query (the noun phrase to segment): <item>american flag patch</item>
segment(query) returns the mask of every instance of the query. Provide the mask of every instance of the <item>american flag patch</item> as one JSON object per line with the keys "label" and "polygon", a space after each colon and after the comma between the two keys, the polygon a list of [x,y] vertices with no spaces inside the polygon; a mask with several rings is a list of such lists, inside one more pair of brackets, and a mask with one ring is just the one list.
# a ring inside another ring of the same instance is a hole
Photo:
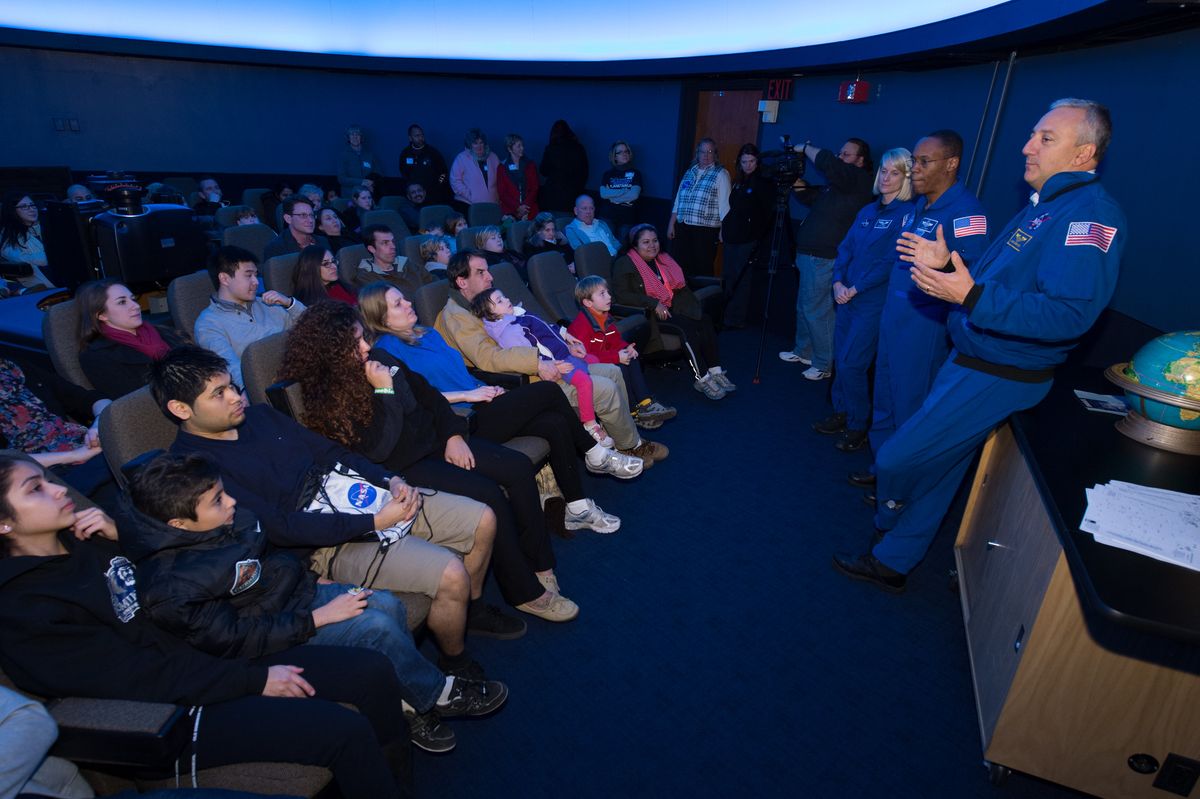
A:
{"label": "american flag patch", "polygon": [[971,216],[957,218],[953,220],[953,230],[956,238],[975,235],[987,235],[987,220],[985,215],[973,215]]}
{"label": "american flag patch", "polygon": [[1079,246],[1090,245],[1098,248],[1107,253],[1117,232],[1117,228],[1109,227],[1093,222],[1071,222],[1068,228],[1065,241],[1065,246]]}

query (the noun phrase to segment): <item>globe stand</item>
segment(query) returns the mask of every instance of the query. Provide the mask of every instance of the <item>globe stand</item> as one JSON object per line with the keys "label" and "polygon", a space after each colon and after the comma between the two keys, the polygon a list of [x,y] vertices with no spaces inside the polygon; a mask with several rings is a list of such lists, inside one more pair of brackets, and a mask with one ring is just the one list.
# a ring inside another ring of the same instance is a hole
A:
{"label": "globe stand", "polygon": [[1105,370],[1105,378],[1127,392],[1132,405],[1130,412],[1116,423],[1117,430],[1132,439],[1154,447],[1186,455],[1200,455],[1200,430],[1190,430],[1166,425],[1148,418],[1146,404],[1147,400],[1178,408],[1182,411],[1200,412],[1200,402],[1165,392],[1129,379],[1124,373],[1129,364],[1122,363],[1111,366]]}

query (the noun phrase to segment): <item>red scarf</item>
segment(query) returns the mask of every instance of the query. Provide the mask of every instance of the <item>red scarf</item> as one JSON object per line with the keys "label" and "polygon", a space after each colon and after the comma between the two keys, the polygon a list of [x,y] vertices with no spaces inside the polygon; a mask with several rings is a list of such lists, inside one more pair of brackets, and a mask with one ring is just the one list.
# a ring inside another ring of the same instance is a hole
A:
{"label": "red scarf", "polygon": [[157,329],[152,324],[146,323],[141,324],[134,333],[119,329],[102,322],[100,326],[100,332],[102,336],[119,344],[130,347],[145,355],[153,361],[157,361],[167,354],[170,348]]}
{"label": "red scarf", "polygon": [[642,278],[647,295],[657,300],[667,307],[671,307],[674,291],[686,287],[686,281],[681,268],[675,260],[665,253],[660,253],[655,260],[662,277],[662,280],[639,254],[633,248],[627,253]]}

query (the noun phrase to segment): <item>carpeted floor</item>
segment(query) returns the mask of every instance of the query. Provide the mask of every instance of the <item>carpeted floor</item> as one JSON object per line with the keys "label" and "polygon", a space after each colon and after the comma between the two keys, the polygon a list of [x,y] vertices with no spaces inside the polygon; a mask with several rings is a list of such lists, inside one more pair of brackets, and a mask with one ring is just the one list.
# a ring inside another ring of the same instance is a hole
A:
{"label": "carpeted floor", "polygon": [[459,747],[446,756],[414,752],[417,794],[426,797],[698,797],[758,796],[930,798],[1078,797],[1074,792],[1015,773],[1002,789],[990,785],[982,756],[959,599],[948,587],[956,518],[949,518],[925,562],[912,574],[907,594],[894,597],[836,574],[829,563],[833,550],[864,548],[872,531],[871,513],[845,475],[868,466],[868,453],[842,454],[808,425],[828,413],[828,382],[811,383],[775,355],[787,345],[782,337],[768,335],[761,385],[751,384],[759,331],[747,330],[722,333],[723,363],[741,390],[721,403],[695,393],[686,372],[651,369],[650,385],[680,416],[650,436],[672,448],[670,458],[632,482],[587,477],[586,488],[603,507],[624,519],[618,534],[555,541],[560,583],[583,610],[575,622],[557,626],[529,617],[529,633],[517,641],[468,640],[471,653],[512,691],[507,706],[490,719],[453,722]]}

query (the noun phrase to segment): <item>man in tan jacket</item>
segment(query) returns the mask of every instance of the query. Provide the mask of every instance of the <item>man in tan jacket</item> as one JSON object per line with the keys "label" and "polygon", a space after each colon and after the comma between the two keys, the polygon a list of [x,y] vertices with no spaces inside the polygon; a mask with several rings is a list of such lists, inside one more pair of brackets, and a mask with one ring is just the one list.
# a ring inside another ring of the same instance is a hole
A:
{"label": "man in tan jacket", "polygon": [[[451,288],[449,299],[435,321],[435,327],[447,342],[462,354],[468,366],[499,373],[516,373],[547,380],[558,380],[559,373],[553,362],[541,360],[535,347],[501,348],[485,331],[482,321],[469,310],[469,304],[477,294],[492,287],[493,279],[485,259],[477,250],[466,249],[456,254],[447,267]],[[626,389],[619,368],[610,364],[589,364],[593,385],[593,398],[596,414],[620,451],[643,459],[646,468],[668,456],[669,450],[663,445],[643,439],[639,436],[629,409]],[[578,404],[575,389],[569,383],[558,381],[572,404]]]}

